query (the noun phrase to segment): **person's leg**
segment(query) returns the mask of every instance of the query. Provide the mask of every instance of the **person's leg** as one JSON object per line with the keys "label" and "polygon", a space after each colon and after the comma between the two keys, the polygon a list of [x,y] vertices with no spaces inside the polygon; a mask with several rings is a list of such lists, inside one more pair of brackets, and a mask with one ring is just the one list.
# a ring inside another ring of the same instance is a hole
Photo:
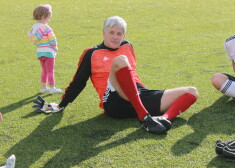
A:
{"label": "person's leg", "polygon": [[41,77],[41,81],[42,87],[46,87],[47,81],[47,73],[46,69],[45,60],[46,57],[40,57],[39,60],[42,68]]}
{"label": "person's leg", "polygon": [[[135,78],[132,69],[126,56],[122,55],[117,57],[116,57],[113,62],[110,73],[109,78],[110,83],[112,86],[117,92],[120,97],[130,102],[134,109],[137,114],[139,120],[142,128],[143,128],[147,131],[156,134],[160,134],[165,132],[169,130],[170,129],[169,124],[172,124],[171,123],[165,120],[160,122],[158,118],[154,117],[151,116],[145,108],[140,98],[140,97],[136,84]],[[167,122],[167,126],[165,126],[165,122]]]}
{"label": "person's leg", "polygon": [[225,95],[235,98],[235,86],[234,77],[232,76],[231,75],[218,73],[219,74],[214,74],[211,80],[213,86],[218,90]]}
{"label": "person's leg", "polygon": [[126,100],[130,101],[132,105],[137,113],[139,120],[143,120],[144,118],[148,113],[144,106],[143,105],[140,98],[136,84],[136,82],[133,74],[132,69],[126,56],[120,56],[116,58],[115,58],[112,65],[110,74],[109,78],[110,82],[115,89],[119,95],[121,97]]}
{"label": "person's leg", "polygon": [[53,58],[47,58],[46,63],[46,67],[48,78],[48,83],[50,87],[49,89],[49,93],[53,94],[60,93],[61,91],[61,89],[57,88],[55,88],[55,85],[54,72],[55,59]]}
{"label": "person's leg", "polygon": [[166,117],[167,119],[171,120],[181,113],[188,109],[197,99],[198,97],[198,93],[196,88],[192,87],[180,87],[182,88],[169,89],[164,91],[161,101],[161,106],[160,110],[161,112],[165,112],[162,116]]}
{"label": "person's leg", "polygon": [[211,82],[214,87],[218,90],[222,89],[221,88],[228,79],[229,79],[227,75],[226,77],[226,75],[221,73],[216,73],[218,74],[214,74],[211,79]]}
{"label": "person's leg", "polygon": [[48,78],[47,77],[47,72],[45,63],[46,57],[40,57],[39,60],[42,68],[41,77],[41,83],[42,87],[40,89],[40,93],[44,93],[48,92],[47,83]]}
{"label": "person's leg", "polygon": [[53,58],[47,58],[45,62],[45,65],[47,73],[48,79],[48,83],[50,87],[54,87],[55,83],[54,76],[54,71],[55,59]]}

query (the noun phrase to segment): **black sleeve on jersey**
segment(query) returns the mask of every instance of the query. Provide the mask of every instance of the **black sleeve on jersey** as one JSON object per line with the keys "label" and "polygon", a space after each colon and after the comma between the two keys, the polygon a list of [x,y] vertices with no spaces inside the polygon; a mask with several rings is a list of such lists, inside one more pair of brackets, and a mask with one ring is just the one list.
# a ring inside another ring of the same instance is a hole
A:
{"label": "black sleeve on jersey", "polygon": [[59,107],[66,107],[69,103],[73,102],[76,98],[81,92],[85,87],[88,80],[91,74],[91,56],[94,50],[91,49],[81,56],[79,63],[78,68],[75,74],[73,79],[69,85],[65,90],[65,94],[62,96],[62,100],[59,105]]}
{"label": "black sleeve on jersey", "polygon": [[128,44],[134,49],[132,43],[130,41],[124,40],[121,44],[121,45]]}

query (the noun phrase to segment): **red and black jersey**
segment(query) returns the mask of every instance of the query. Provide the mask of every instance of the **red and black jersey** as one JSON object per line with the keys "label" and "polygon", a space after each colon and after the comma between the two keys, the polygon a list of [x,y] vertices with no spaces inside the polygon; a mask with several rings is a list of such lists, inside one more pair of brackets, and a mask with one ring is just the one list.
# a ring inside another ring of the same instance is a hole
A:
{"label": "red and black jersey", "polygon": [[107,47],[103,43],[93,48],[86,49],[81,56],[78,64],[78,68],[69,86],[65,90],[61,103],[58,105],[61,107],[66,107],[69,103],[73,102],[75,98],[79,95],[81,91],[85,88],[87,80],[90,78],[93,85],[99,95],[100,101],[100,107],[103,108],[102,99],[106,89],[109,75],[112,63],[114,59],[118,56],[122,55],[126,55],[132,68],[134,73],[136,82],[141,83],[140,79],[136,73],[136,57],[132,45],[127,41],[123,41],[120,46],[120,47],[116,49],[112,49]]}

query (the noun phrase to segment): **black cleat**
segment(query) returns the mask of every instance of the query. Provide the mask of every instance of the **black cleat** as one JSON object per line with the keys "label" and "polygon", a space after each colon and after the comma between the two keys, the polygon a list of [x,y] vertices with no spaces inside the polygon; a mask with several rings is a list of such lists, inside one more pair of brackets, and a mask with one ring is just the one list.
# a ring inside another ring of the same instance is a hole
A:
{"label": "black cleat", "polygon": [[166,131],[170,130],[172,126],[171,121],[166,118],[167,117],[161,116],[156,116],[152,117],[153,119],[159,121],[166,129]]}
{"label": "black cleat", "polygon": [[225,142],[221,142],[221,141],[219,138],[216,142],[216,148],[215,149],[217,154],[219,155],[223,155],[223,149],[227,146],[231,147],[235,147],[235,141],[233,140],[234,141]]}
{"label": "black cleat", "polygon": [[222,140],[218,139],[216,142],[216,146],[215,150],[218,155],[222,155],[223,153],[223,148],[227,145],[224,143],[220,141]]}
{"label": "black cleat", "polygon": [[165,133],[167,129],[166,128],[165,126],[156,119],[155,120],[153,116],[152,118],[150,114],[147,114],[141,122],[140,120],[141,126],[141,127],[145,129],[145,130],[154,134],[160,134]]}
{"label": "black cleat", "polygon": [[228,159],[232,161],[235,161],[235,146],[230,146],[228,145],[224,147],[223,150],[223,155],[221,155]]}

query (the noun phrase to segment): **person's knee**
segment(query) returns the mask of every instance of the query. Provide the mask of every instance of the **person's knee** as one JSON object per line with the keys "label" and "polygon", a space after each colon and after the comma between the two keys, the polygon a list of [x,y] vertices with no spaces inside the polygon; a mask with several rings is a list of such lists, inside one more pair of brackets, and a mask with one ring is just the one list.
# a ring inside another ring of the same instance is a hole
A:
{"label": "person's knee", "polygon": [[229,79],[228,78],[226,75],[220,73],[216,73],[218,74],[215,74],[212,76],[211,81],[212,85],[218,90],[219,90],[225,81]]}
{"label": "person's knee", "polygon": [[216,73],[215,75],[214,73],[211,79],[211,81],[212,85],[216,85],[217,81],[219,81],[221,77],[221,74],[220,73]]}
{"label": "person's knee", "polygon": [[187,90],[187,92],[193,95],[194,95],[197,99],[199,95],[196,87],[188,87]]}
{"label": "person's knee", "polygon": [[117,57],[113,60],[112,67],[115,69],[113,70],[117,70],[127,66],[130,66],[128,59],[125,55],[121,55]]}
{"label": "person's knee", "polygon": [[197,99],[198,97],[198,93],[197,88],[191,86],[189,87],[184,88],[186,89],[186,92],[184,93],[188,93],[194,95]]}

